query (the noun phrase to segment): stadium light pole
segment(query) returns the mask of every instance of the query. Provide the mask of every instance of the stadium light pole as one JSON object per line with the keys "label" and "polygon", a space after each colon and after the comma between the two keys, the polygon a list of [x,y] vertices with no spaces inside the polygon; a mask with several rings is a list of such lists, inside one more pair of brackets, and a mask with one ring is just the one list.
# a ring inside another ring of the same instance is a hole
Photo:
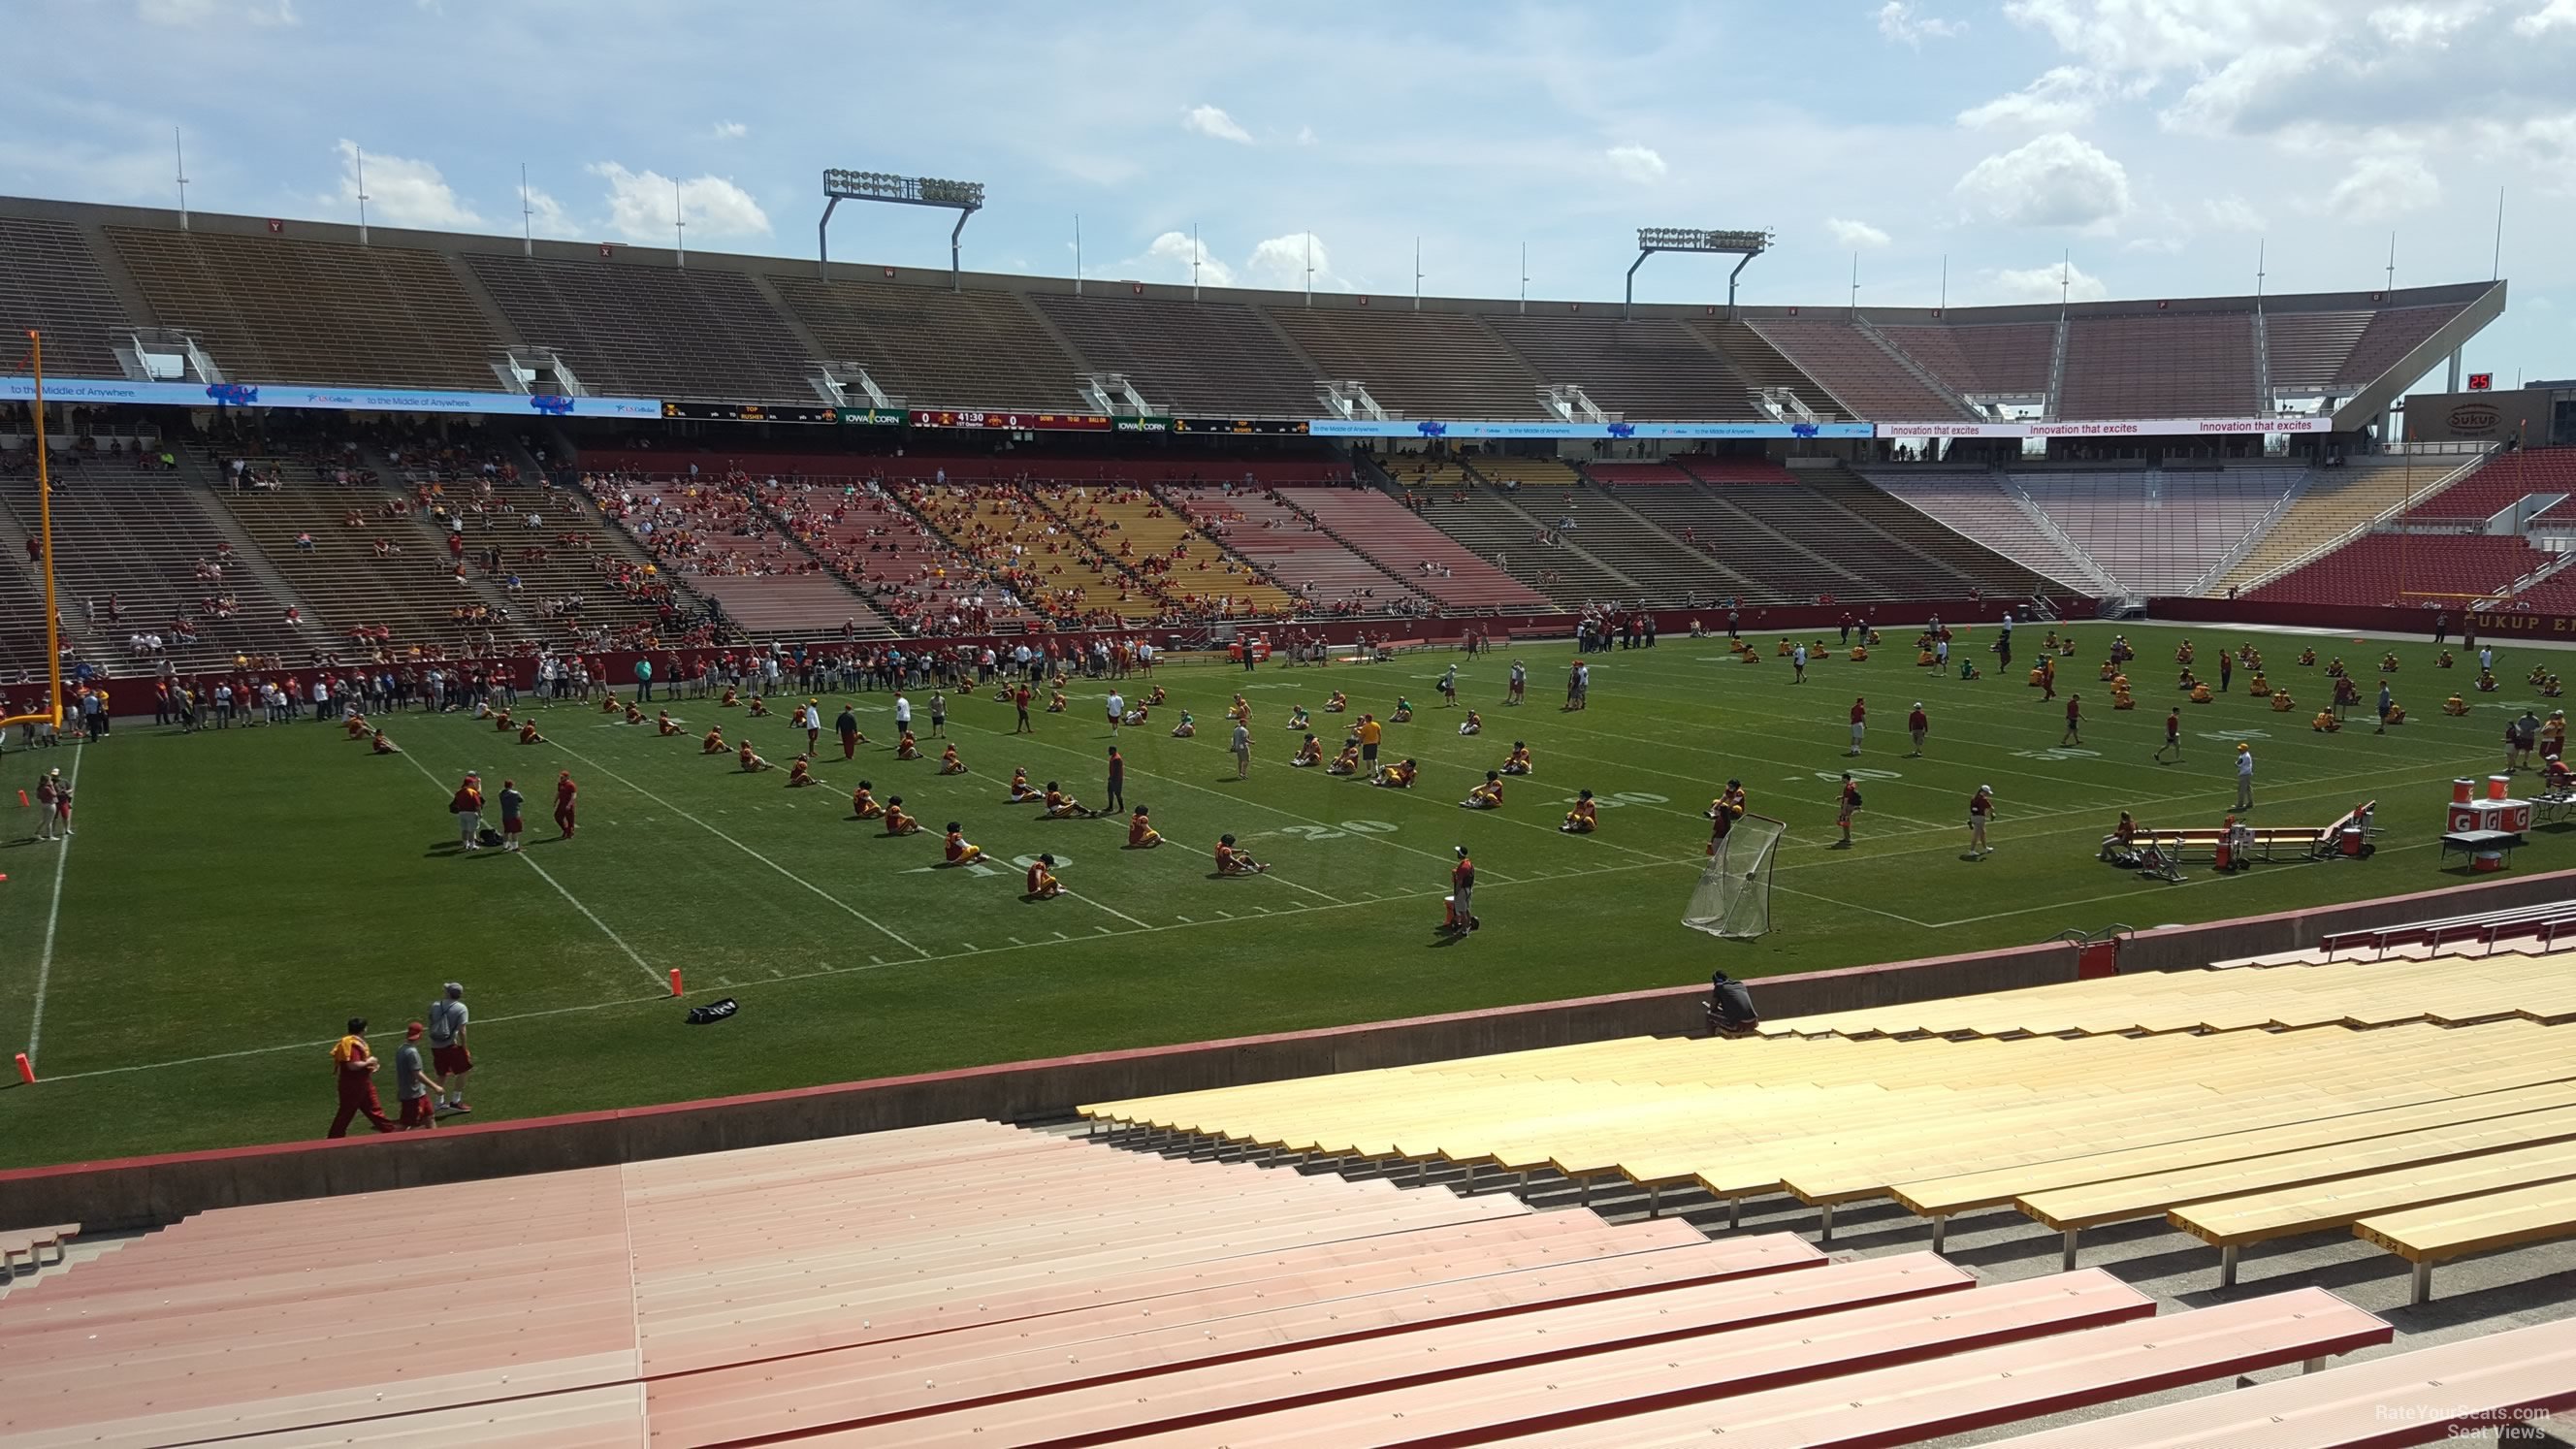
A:
{"label": "stadium light pole", "polygon": [[363,148],[353,147],[353,152],[355,171],[359,242],[361,246],[369,245],[369,235],[366,217],[366,203],[369,198],[366,191],[364,176]]}
{"label": "stadium light pole", "polygon": [[186,193],[189,180],[186,174],[182,128],[174,127],[174,156],[176,160],[176,180],[178,195],[179,224],[182,231],[190,230],[190,224]]}
{"label": "stadium light pole", "polygon": [[1637,229],[1638,257],[1627,270],[1622,316],[1625,321],[1633,309],[1634,275],[1648,257],[1660,252],[1734,255],[1741,258],[1728,276],[1728,317],[1735,317],[1737,280],[1750,261],[1770,249],[1776,234],[1770,230],[1649,227]]}
{"label": "stadium light pole", "polygon": [[951,234],[951,291],[961,290],[960,239],[965,222],[985,204],[985,188],[982,183],[831,168],[824,171],[823,188],[828,203],[818,223],[818,274],[828,277],[828,224],[840,201],[851,200],[932,207],[957,211],[958,217]]}

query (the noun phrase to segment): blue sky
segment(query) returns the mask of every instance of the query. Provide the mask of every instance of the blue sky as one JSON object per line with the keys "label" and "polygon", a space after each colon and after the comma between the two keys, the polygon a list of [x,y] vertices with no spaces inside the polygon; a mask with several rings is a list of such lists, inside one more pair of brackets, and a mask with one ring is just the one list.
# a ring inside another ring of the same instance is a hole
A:
{"label": "blue sky", "polygon": [[[676,182],[692,247],[812,256],[822,168],[845,166],[982,180],[991,199],[964,239],[969,268],[1069,275],[1077,213],[1087,277],[1187,280],[1196,226],[1206,281],[1301,287],[1311,233],[1319,288],[1410,293],[1417,240],[1428,294],[1515,296],[1525,243],[1532,298],[1615,298],[1637,225],[1770,226],[1779,246],[1745,273],[1745,301],[1821,305],[1846,300],[1857,254],[1863,305],[1920,305],[1954,303],[2055,299],[2067,255],[2078,299],[2250,291],[2261,243],[2272,291],[2379,287],[2394,232],[2399,286],[2487,278],[2500,185],[2512,306],[2468,360],[2502,375],[2576,376],[2576,0],[1817,0],[1813,3],[1414,4],[1287,13],[1272,7],[802,4],[440,0],[18,0],[23,53],[66,59],[12,76],[19,142],[0,158],[0,191],[170,206],[173,127],[184,129],[193,207],[352,221],[358,149],[376,222],[517,233],[526,162],[541,236],[669,244]],[[845,260],[944,264],[945,215],[843,206],[832,247]],[[1724,264],[1664,257],[1639,273],[1641,300],[1722,298]]]}

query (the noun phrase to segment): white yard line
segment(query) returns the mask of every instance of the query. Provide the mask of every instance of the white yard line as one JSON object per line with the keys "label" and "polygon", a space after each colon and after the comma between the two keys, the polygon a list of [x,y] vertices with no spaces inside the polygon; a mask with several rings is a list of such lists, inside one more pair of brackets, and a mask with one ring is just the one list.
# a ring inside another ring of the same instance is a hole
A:
{"label": "white yard line", "polygon": [[[57,866],[51,891],[40,955],[38,976],[34,996],[27,1055],[32,1064],[38,1059],[49,987],[51,965],[55,954],[60,902],[72,840],[68,834],[59,843]],[[82,764],[88,752],[88,746],[82,745],[76,751],[68,780],[77,806],[77,786]]]}
{"label": "white yard line", "polygon": [[928,958],[931,954],[872,917],[834,896],[715,826],[591,758],[569,747],[557,744],[565,753],[722,840],[919,956]]}
{"label": "white yard line", "polygon": [[[650,979],[659,982],[665,979],[612,928],[550,873],[523,851],[512,852],[598,929]],[[408,753],[401,753],[401,757],[409,763],[437,788],[446,789],[445,782]]]}

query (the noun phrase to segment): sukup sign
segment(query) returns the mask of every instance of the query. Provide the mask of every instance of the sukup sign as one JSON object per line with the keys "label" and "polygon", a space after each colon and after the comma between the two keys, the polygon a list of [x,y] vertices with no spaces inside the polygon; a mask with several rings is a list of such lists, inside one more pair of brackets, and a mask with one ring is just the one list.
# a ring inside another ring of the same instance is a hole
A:
{"label": "sukup sign", "polygon": [[2482,403],[2455,405],[2446,415],[2447,428],[2455,438],[2472,438],[2493,435],[2501,425],[2501,415],[2495,407]]}

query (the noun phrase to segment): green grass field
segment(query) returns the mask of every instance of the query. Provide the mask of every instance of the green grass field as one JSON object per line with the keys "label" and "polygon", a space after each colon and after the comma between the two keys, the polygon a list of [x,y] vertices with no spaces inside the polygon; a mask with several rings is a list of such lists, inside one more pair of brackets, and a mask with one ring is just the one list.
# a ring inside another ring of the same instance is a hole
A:
{"label": "green grass field", "polygon": [[[1597,655],[1589,711],[1560,713],[1566,646],[1528,647],[1531,704],[1501,709],[1505,658],[1466,661],[1463,692],[1488,728],[1465,740],[1431,684],[1455,654],[1328,670],[1168,665],[1154,725],[1125,732],[1129,802],[1148,804],[1169,845],[1127,852],[1122,821],[1046,821],[1002,798],[1014,764],[1097,803],[1107,740],[1095,684],[1017,739],[1007,705],[956,700],[949,729],[973,773],[945,780],[878,743],[844,764],[827,735],[822,790],[803,791],[573,705],[539,712],[551,743],[524,747],[465,717],[394,716],[395,759],[315,723],[182,736],[129,723],[106,744],[0,757],[0,802],[52,765],[78,775],[78,835],[70,847],[25,842],[33,812],[0,827],[0,1042],[33,1046],[44,1082],[0,1091],[0,1164],[21,1165],[320,1136],[333,1108],[324,1048],[347,1014],[367,1014],[384,1055],[449,977],[465,980],[476,1015],[476,1120],[611,1107],[1686,983],[1719,966],[1750,976],[2033,942],[2065,929],[2204,920],[2437,886],[2434,843],[2449,779],[2498,767],[2501,724],[2537,694],[2518,685],[2536,650],[2497,662],[2509,685],[2460,720],[2438,710],[2468,671],[2436,671],[2429,645],[2399,644],[2402,730],[2315,735],[2307,722],[2328,689],[2290,634],[2250,635],[2302,707],[2285,715],[2243,694],[2185,710],[2187,762],[2153,764],[2179,637],[2196,632],[2205,665],[2232,631],[2131,628],[2139,709],[2115,714],[2094,675],[2111,631],[2088,624],[2059,678],[2087,701],[2083,749],[2059,749],[2062,711],[2014,678],[1933,678],[1904,647],[1820,665],[1793,688],[1786,662],[1728,663],[1723,643],[1668,636],[1656,650]],[[2375,795],[2384,833],[2378,857],[2152,883],[2095,861],[2094,846],[2121,807],[2152,825],[2214,826],[2232,802],[2235,739],[2257,751],[2259,824],[2318,824]],[[1755,811],[1787,820],[1767,938],[1720,942],[1678,924],[1702,865],[1707,801],[1729,775],[1746,781]],[[1421,760],[1420,785],[1400,792],[1288,768],[1290,706],[1307,704],[1329,745],[1347,719],[1319,713],[1333,687],[1382,716],[1409,693],[1418,719],[1387,730],[1386,757]],[[535,843],[522,855],[455,853],[446,795],[466,769],[522,782]],[[1480,934],[1452,945],[1436,934],[1452,848],[1465,842],[1481,865]],[[849,818],[848,790],[862,776],[907,800],[931,831],[895,840]],[[1456,804],[1519,737],[1538,769],[1487,815]],[[1857,849],[1830,852],[1835,783],[1846,764],[1869,771]],[[1981,782],[1998,792],[1993,857],[1963,860],[1965,800]],[[1254,704],[1256,767],[1235,781],[1222,708],[1238,687]],[[1275,865],[1268,877],[1212,880],[1208,848],[1227,830]],[[1054,852],[1072,897],[1024,904],[1014,858]],[[695,1001],[737,996],[738,1018],[690,1029],[663,981],[678,966]],[[993,874],[934,868],[949,818],[996,857]],[[581,834],[558,843],[545,819],[559,768],[582,784]],[[1575,839],[1555,826],[1578,787],[1603,797],[1601,833]],[[2382,643],[2317,636],[2373,689]],[[1927,757],[1904,759],[1903,716],[1918,696],[1933,716]],[[1872,705],[1867,754],[1847,762],[1845,715],[1855,693]],[[802,744],[784,720],[751,722],[755,744],[780,761]],[[684,700],[674,713],[740,737],[742,713]],[[2569,845],[2542,833],[2518,870],[2565,864]],[[891,736],[889,696],[858,695],[864,727]],[[1199,717],[1198,739],[1166,736],[1181,707]],[[2018,635],[2025,664],[2043,630]]]}

